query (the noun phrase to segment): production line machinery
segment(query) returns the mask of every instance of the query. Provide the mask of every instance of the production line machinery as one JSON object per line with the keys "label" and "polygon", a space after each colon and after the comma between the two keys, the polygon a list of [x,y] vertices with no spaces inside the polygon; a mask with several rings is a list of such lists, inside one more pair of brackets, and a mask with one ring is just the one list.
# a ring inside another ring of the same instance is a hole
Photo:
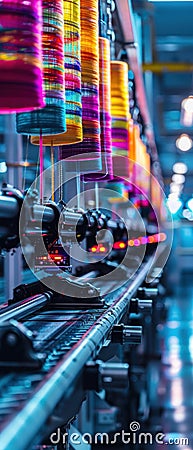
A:
{"label": "production line machinery", "polygon": [[[86,238],[94,244],[99,230],[110,230],[116,242],[126,242],[128,238],[124,223],[119,220],[115,221],[110,217],[98,211],[69,211],[64,204],[49,203],[42,205],[37,203],[36,193],[28,194],[27,202],[19,191],[4,184],[0,198],[0,248],[10,250],[21,243],[24,250],[30,246],[26,259],[33,260],[34,271],[40,270],[40,256],[43,256],[43,273],[37,282],[16,287],[13,296],[0,310],[0,368],[1,372],[0,393],[0,450],[21,450],[41,448],[41,444],[54,448],[50,437],[58,428],[68,432],[89,392],[104,392],[108,401],[115,392],[120,408],[122,399],[125,408],[127,408],[130,388],[135,371],[137,357],[134,365],[132,360],[136,345],[146,347],[143,353],[144,359],[148,348],[148,339],[154,339],[144,317],[150,317],[152,308],[155,316],[157,291],[149,289],[145,285],[145,279],[151,268],[153,278],[159,283],[159,279],[156,275],[156,262],[152,270],[154,258],[153,246],[146,251],[141,264],[133,264],[134,255],[129,256],[124,261],[117,275],[104,280],[104,273],[110,273],[115,267],[115,259],[97,264],[97,269],[89,273],[90,264],[82,277],[74,279],[70,272],[71,264],[68,250],[76,241],[81,242]],[[137,391],[137,406],[135,412],[142,416],[146,406]],[[56,443],[58,449],[72,448],[70,441]],[[119,353],[119,359],[112,359],[112,349]],[[53,254],[63,258],[62,263],[53,259]],[[131,323],[135,314],[138,320],[138,325]],[[39,249],[34,255],[31,249],[35,247]],[[53,246],[57,252],[52,254]],[[100,265],[103,266],[101,278]],[[47,250],[48,255],[40,252]],[[123,400],[121,392],[127,399]],[[143,292],[139,289],[143,284]],[[146,331],[149,333],[146,340]]]}

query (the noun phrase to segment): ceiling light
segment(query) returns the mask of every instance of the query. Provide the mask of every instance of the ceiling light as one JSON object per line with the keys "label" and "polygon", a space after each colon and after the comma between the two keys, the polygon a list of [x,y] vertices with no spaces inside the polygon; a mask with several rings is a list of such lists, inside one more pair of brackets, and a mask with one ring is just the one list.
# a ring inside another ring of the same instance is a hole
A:
{"label": "ceiling light", "polygon": [[179,197],[179,193],[173,192],[171,193],[169,193],[168,198],[178,198]]}
{"label": "ceiling light", "polygon": [[192,211],[193,213],[193,198],[190,198],[187,203],[187,205],[191,212]]}
{"label": "ceiling light", "polygon": [[176,184],[183,184],[185,181],[185,176],[181,174],[175,174],[177,173],[173,174],[172,179],[172,181]]}
{"label": "ceiling light", "polygon": [[182,215],[183,213],[183,217],[187,219],[190,219],[192,215],[191,211],[188,209],[184,209]]}
{"label": "ceiling light", "polygon": [[191,126],[193,123],[193,96],[189,96],[182,101],[181,106],[181,114],[180,121],[183,125],[187,126]]}
{"label": "ceiling light", "polygon": [[182,205],[182,201],[180,199],[176,198],[168,198],[167,203],[167,205],[169,209],[172,214],[176,214],[178,212]]}
{"label": "ceiling light", "polygon": [[181,105],[184,109],[185,111],[189,113],[193,113],[193,96],[190,96],[186,98],[182,101]]}
{"label": "ceiling light", "polygon": [[173,182],[173,183],[170,184],[170,192],[173,193],[180,193],[182,191],[183,187],[182,185],[177,184]]}
{"label": "ceiling light", "polygon": [[187,151],[191,149],[193,142],[191,138],[186,134],[182,134],[176,141],[176,145],[178,149],[179,148],[182,151]]}
{"label": "ceiling light", "polygon": [[187,165],[181,162],[177,162],[179,163],[175,163],[173,166],[173,171],[178,174],[186,174],[188,170],[188,169]]}
{"label": "ceiling light", "polygon": [[0,173],[6,173],[7,171],[7,167],[6,162],[0,162]]}
{"label": "ceiling light", "polygon": [[180,122],[180,123],[186,127],[188,127],[192,126],[193,122],[193,113],[187,111],[182,108],[181,107]]}

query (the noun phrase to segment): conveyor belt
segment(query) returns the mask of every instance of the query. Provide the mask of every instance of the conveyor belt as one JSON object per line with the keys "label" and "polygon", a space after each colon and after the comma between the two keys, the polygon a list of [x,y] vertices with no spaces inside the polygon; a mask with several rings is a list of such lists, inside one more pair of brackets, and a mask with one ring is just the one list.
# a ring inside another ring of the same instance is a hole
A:
{"label": "conveyor belt", "polygon": [[[147,263],[143,264],[133,279],[127,286],[105,297],[106,303],[103,310],[73,311],[64,311],[58,310],[41,312],[34,317],[26,319],[25,323],[30,329],[38,331],[35,344],[39,347],[41,342],[48,354],[42,369],[34,373],[27,373],[23,372],[11,374],[4,374],[1,381],[0,388],[1,395],[0,400],[0,415],[1,423],[0,428],[1,432],[0,445],[1,450],[29,450],[31,444],[39,442],[47,429],[46,421],[51,416],[59,401],[66,402],[66,411],[70,410],[69,403],[75,393],[76,386],[80,382],[85,364],[96,357],[106,340],[113,326],[121,321],[128,308],[130,300],[145,278],[152,263],[152,258]],[[71,418],[66,415],[65,419]]]}

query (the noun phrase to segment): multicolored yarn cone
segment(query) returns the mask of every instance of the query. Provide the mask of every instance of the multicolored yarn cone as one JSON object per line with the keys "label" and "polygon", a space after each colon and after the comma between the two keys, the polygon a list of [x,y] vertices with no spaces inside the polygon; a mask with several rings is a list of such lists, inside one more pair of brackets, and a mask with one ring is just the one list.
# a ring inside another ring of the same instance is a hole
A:
{"label": "multicolored yarn cone", "polygon": [[35,135],[39,134],[45,135],[52,134],[52,135],[64,132],[66,130],[65,115],[65,99],[64,76],[64,35],[63,12],[63,0],[43,0],[42,4],[43,8],[43,31],[42,40],[43,62],[43,81],[46,107],[45,108],[25,114],[17,114],[16,120],[17,132],[23,134]]}
{"label": "multicolored yarn cone", "polygon": [[113,169],[112,152],[111,121],[111,90],[110,59],[110,42],[108,39],[100,37],[99,40],[99,66],[100,82],[99,86],[100,106],[100,128],[101,148],[102,170],[101,172],[93,173],[84,176],[84,181],[104,181],[106,182],[113,179]]}
{"label": "multicolored yarn cone", "polygon": [[98,31],[98,0],[81,0],[81,49],[82,79],[81,85],[82,91],[82,112],[83,134],[83,140],[80,144],[61,146],[60,151],[60,159],[65,160],[65,166],[66,170],[76,170],[75,162],[78,163],[79,170],[84,173],[99,170],[101,169],[101,165],[100,128],[99,99],[99,54]]}
{"label": "multicolored yarn cone", "polygon": [[42,83],[42,48],[41,44],[42,22],[42,5],[41,0],[1,0],[0,3],[0,113],[9,113],[30,111],[44,106]]}

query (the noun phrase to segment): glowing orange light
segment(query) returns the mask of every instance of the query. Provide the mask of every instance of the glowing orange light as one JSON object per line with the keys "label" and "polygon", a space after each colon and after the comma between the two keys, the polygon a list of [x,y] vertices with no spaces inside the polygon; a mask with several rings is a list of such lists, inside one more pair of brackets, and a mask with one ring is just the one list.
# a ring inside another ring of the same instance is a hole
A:
{"label": "glowing orange light", "polygon": [[106,248],[103,246],[101,246],[99,250],[101,252],[106,252]]}
{"label": "glowing orange light", "polygon": [[118,250],[119,249],[125,249],[126,247],[126,243],[124,242],[117,241],[119,242],[115,242],[113,246],[113,248]]}
{"label": "glowing orange light", "polygon": [[124,249],[126,246],[127,245],[123,242],[120,242],[119,244],[119,248]]}
{"label": "glowing orange light", "polygon": [[96,248],[95,246],[91,248],[91,252],[95,253],[97,250],[97,246]]}
{"label": "glowing orange light", "polygon": [[59,261],[63,260],[62,259],[62,257],[61,256],[57,256],[53,255],[51,256],[54,260]]}
{"label": "glowing orange light", "polygon": [[129,240],[128,243],[128,245],[132,247],[133,245],[134,247],[134,241],[133,240]]}
{"label": "glowing orange light", "polygon": [[154,236],[149,236],[148,239],[148,243],[154,243],[155,241]]}

